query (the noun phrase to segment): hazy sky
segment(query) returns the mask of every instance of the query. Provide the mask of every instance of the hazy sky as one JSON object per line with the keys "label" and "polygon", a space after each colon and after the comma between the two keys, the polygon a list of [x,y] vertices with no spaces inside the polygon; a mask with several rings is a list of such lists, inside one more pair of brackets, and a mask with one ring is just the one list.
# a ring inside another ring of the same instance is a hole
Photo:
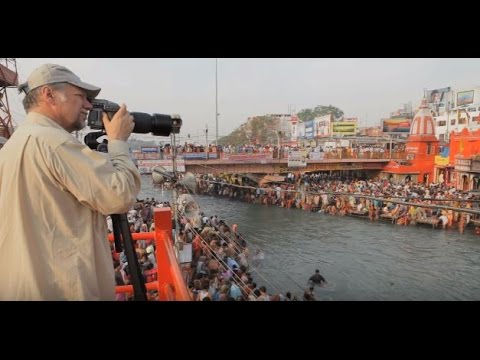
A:
{"label": "hazy sky", "polygon": [[[360,126],[380,125],[380,120],[410,101],[414,108],[418,106],[424,90],[450,86],[457,90],[480,85],[480,59],[298,59],[272,58],[268,59],[218,59],[218,91],[219,137],[227,134],[246,121],[247,117],[272,113],[287,113],[321,105],[332,105],[342,109],[347,117],[359,117]],[[66,66],[86,81],[102,88],[99,98],[127,104],[129,111],[168,114],[180,114],[183,121],[181,140],[190,134],[193,141],[204,143],[204,130],[207,123],[209,140],[215,140],[215,58],[191,59],[80,59],[73,58],[53,59],[17,58],[17,66],[21,82],[25,81],[32,70],[44,63],[50,62]],[[11,89],[8,95],[13,118],[16,123],[21,123],[25,115],[21,102],[24,97]]]}

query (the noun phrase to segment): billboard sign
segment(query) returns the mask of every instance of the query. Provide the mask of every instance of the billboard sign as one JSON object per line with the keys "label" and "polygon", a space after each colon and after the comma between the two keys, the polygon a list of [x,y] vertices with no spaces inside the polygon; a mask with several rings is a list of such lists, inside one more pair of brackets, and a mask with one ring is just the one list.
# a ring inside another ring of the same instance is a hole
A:
{"label": "billboard sign", "polygon": [[316,126],[315,132],[318,137],[322,137],[329,136],[330,134],[331,114],[328,114],[315,118],[315,122]]}
{"label": "billboard sign", "polygon": [[385,133],[409,133],[411,124],[411,119],[403,118],[405,119],[384,119],[383,122],[382,126],[383,130],[381,130]]}
{"label": "billboard sign", "polygon": [[443,88],[431,90],[427,91],[426,96],[426,97],[428,104],[431,104],[437,106],[444,106],[444,105],[446,101],[448,92],[450,92],[450,87],[445,87],[447,88]]}
{"label": "billboard sign", "polygon": [[288,154],[288,167],[306,167],[307,163],[306,162],[306,156],[305,151],[289,151]]}
{"label": "billboard sign", "polygon": [[305,130],[305,138],[308,139],[313,139],[314,137],[314,122],[313,120],[309,120],[304,122]]}
{"label": "billboard sign", "polygon": [[[188,153],[183,153],[182,156],[184,160],[197,160],[206,159],[207,157],[205,152],[198,152],[200,153],[192,152],[190,153],[186,152]],[[218,158],[217,153],[212,152],[208,152],[208,158],[211,159],[216,159]]]}
{"label": "billboard sign", "polygon": [[309,159],[314,161],[323,160],[324,158],[324,152],[310,152],[309,155]]}
{"label": "billboard sign", "polygon": [[245,163],[245,162],[252,163],[259,163],[264,164],[268,162],[273,157],[272,153],[266,154],[260,154],[256,153],[252,154],[230,154],[224,153],[222,157],[223,160],[230,161]]}
{"label": "billboard sign", "polygon": [[357,122],[355,121],[340,121],[338,122],[332,122],[331,125],[331,131],[332,135],[355,135],[357,131]]}
{"label": "billboard sign", "polygon": [[473,103],[474,95],[474,90],[467,90],[469,91],[465,91],[459,92],[457,94],[457,101],[456,105],[459,106],[471,104]]}
{"label": "billboard sign", "polygon": [[159,153],[159,148],[158,146],[154,146],[150,147],[142,146],[141,148],[141,152],[144,153]]}

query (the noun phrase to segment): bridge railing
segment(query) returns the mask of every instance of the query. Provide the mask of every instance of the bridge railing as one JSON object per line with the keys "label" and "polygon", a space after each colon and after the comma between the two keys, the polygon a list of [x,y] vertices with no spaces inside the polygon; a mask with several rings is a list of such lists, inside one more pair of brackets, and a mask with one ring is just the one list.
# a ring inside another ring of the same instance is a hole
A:
{"label": "bridge railing", "polygon": [[[340,160],[345,159],[360,159],[377,159],[381,160],[396,159],[406,159],[406,153],[402,152],[394,151],[391,153],[388,151],[381,152],[377,151],[360,151],[356,150],[352,151],[348,149],[343,149],[341,150],[333,150],[319,153],[307,152],[307,163],[309,160],[316,161],[338,159]],[[265,163],[283,161],[288,160],[288,152],[284,151],[279,154],[275,153],[219,153],[218,159],[223,161],[240,162],[252,162]],[[186,158],[187,161],[198,161],[205,162],[205,154],[202,158],[202,153],[196,153],[197,157],[195,158]]]}

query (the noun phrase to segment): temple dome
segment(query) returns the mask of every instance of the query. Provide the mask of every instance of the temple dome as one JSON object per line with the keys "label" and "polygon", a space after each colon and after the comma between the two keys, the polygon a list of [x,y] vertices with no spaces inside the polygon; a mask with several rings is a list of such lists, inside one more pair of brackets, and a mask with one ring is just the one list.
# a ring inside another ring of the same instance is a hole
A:
{"label": "temple dome", "polygon": [[424,98],[421,103],[419,110],[414,117],[410,129],[409,136],[435,136],[435,125],[433,117],[430,110],[427,105],[426,99]]}

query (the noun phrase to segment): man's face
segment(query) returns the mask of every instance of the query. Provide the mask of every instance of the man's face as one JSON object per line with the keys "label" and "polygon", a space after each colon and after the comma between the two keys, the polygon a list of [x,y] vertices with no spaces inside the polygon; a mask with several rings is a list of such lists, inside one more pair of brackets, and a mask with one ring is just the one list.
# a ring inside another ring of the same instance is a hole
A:
{"label": "man's face", "polygon": [[54,90],[53,94],[55,101],[54,105],[56,114],[56,119],[63,128],[69,132],[83,129],[86,125],[86,120],[88,115],[88,111],[93,107],[87,98],[85,90],[69,84],[66,84],[66,86],[60,90]]}

